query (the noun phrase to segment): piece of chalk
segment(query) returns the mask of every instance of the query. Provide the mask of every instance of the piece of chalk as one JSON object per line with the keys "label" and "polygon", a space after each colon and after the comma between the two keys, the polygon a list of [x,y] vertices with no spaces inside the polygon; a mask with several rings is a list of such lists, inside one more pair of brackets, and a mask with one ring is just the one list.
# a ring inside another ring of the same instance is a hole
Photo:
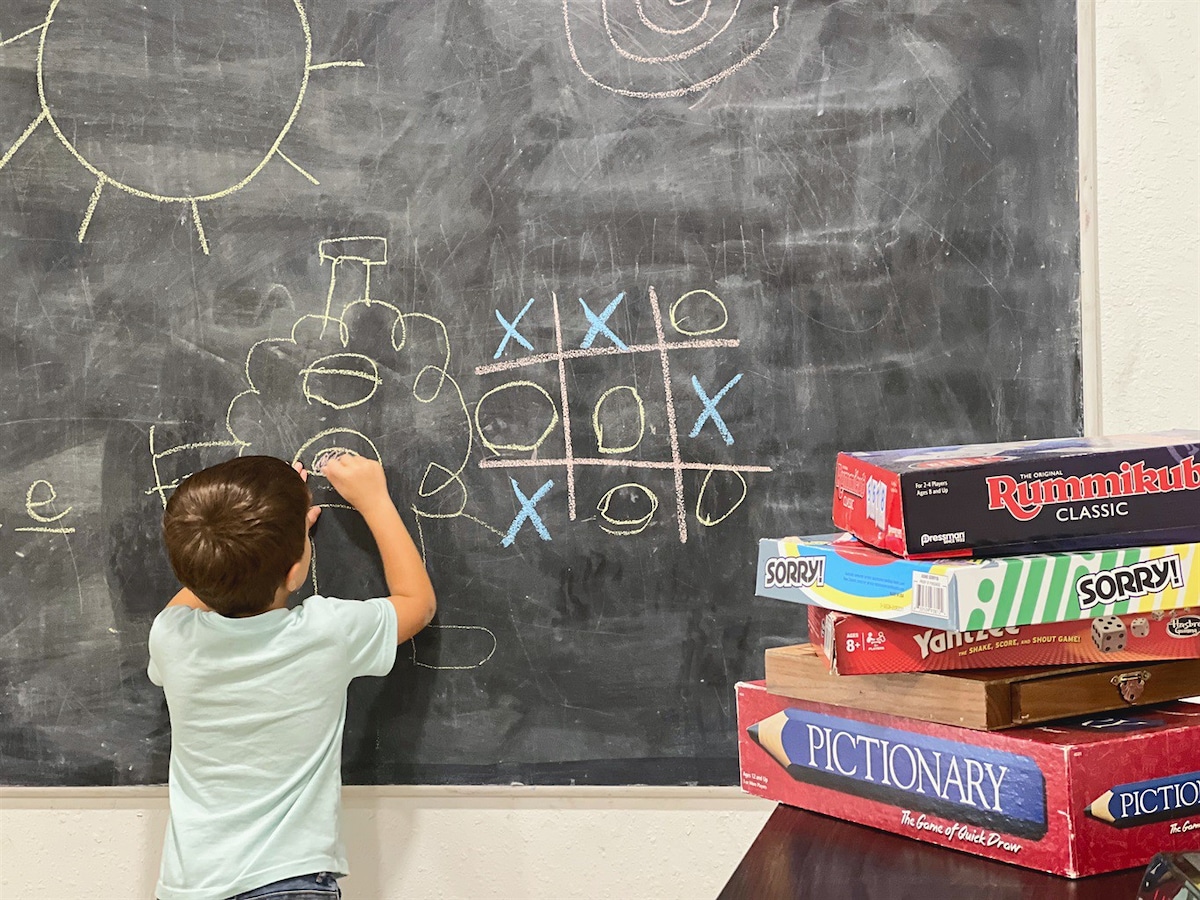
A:
{"label": "piece of chalk", "polygon": [[358,454],[351,450],[338,448],[334,448],[325,450],[318,454],[313,463],[313,472],[320,473],[329,462],[342,456],[347,455],[356,456]]}

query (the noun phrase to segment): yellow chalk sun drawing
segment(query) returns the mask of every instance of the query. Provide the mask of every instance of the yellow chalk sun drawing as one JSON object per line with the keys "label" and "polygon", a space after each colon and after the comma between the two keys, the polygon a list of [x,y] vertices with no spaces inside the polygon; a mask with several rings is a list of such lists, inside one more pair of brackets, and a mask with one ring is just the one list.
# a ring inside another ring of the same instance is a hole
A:
{"label": "yellow chalk sun drawing", "polygon": [[[72,156],[97,180],[76,236],[83,243],[105,187],[110,186],[142,199],[183,206],[193,224],[202,251],[210,253],[200,205],[219,200],[244,188],[275,159],[283,161],[315,186],[320,182],[280,149],[300,113],[312,72],[339,67],[364,67],[362,60],[339,60],[314,63],[312,33],[302,0],[239,0],[223,3],[175,2],[148,7],[134,0],[51,0],[46,19],[34,27],[0,41],[0,48],[37,36],[36,81],[40,112],[0,157],[1,171],[35,132],[46,125]],[[171,115],[216,139],[216,145],[155,147],[153,136],[157,115]],[[142,131],[141,138],[116,147],[106,140],[104,117],[95,106],[111,104]],[[275,136],[256,147],[245,147],[246,135],[260,129]],[[240,49],[258,51],[234,57],[227,46],[240,43]],[[129,26],[141,17],[145,23],[141,33]],[[130,45],[130,36],[141,37],[142,46]],[[103,73],[90,63],[104,58]],[[224,103],[225,120],[213,114]],[[161,45],[151,46],[150,35],[163,39]]]}

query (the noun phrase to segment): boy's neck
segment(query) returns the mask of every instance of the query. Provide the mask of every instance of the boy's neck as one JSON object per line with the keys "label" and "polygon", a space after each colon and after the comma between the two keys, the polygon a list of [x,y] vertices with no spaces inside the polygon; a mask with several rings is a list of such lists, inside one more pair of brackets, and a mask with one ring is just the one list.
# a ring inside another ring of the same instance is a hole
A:
{"label": "boy's neck", "polygon": [[260,615],[269,612],[287,608],[287,601],[290,594],[283,586],[277,591],[271,605],[256,612],[230,617],[237,618],[248,618]]}

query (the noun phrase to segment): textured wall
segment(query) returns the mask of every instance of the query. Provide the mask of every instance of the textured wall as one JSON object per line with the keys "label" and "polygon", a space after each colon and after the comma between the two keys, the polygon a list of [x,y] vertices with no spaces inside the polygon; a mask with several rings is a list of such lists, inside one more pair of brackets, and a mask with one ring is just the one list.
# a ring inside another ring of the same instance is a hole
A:
{"label": "textured wall", "polygon": [[1200,5],[1192,0],[1099,0],[1096,5],[1096,138],[1099,265],[1100,429],[1109,433],[1168,427],[1200,427],[1200,160],[1197,137],[1200,132]]}
{"label": "textured wall", "polygon": [[[1100,373],[1088,399],[1105,431],[1200,425],[1200,209],[1198,205],[1200,113],[1197,86],[1200,63],[1200,5],[1192,0],[1096,0],[1096,122],[1081,126],[1095,131],[1099,305],[1091,309],[1099,332]],[[605,794],[548,792],[347,791],[347,819],[356,874],[345,883],[347,897],[374,900],[400,896],[436,898],[705,897],[716,893],[769,813],[769,804],[720,793],[629,789]],[[163,791],[0,793],[0,896],[57,900],[76,897],[125,898],[150,896],[165,813]]]}
{"label": "textured wall", "polygon": [[[403,898],[430,900],[565,900],[591,898],[702,898],[716,894],[773,808],[771,804],[739,793],[736,788],[550,789],[347,788],[343,807],[352,876],[341,883],[348,900]],[[33,900],[129,900],[152,897],[166,812],[166,792],[162,787],[79,791],[42,789],[5,792],[0,798],[0,897]]]}

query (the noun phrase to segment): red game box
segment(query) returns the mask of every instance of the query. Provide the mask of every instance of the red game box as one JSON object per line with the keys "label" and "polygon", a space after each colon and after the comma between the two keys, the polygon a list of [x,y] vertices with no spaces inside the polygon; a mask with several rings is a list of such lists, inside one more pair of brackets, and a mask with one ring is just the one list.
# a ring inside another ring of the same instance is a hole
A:
{"label": "red game box", "polygon": [[1035,552],[1094,549],[1200,541],[1200,431],[1177,430],[1151,434],[1048,440],[839,454],[835,467],[834,524],[869,544],[907,558],[1006,556]]}
{"label": "red game box", "polygon": [[1145,865],[1156,852],[1195,849],[1200,828],[1200,708],[1184,702],[1134,710],[1126,714],[996,732],[983,732],[770,695],[761,681],[737,684],[738,727],[742,789],[750,794],[981,856],[1073,878]]}
{"label": "red game box", "polygon": [[961,632],[951,632],[844,613],[810,605],[808,612],[809,641],[834,673],[842,675],[944,671],[979,668],[1140,662],[1170,659],[1200,659],[1200,615],[1189,614],[1195,609],[1104,616],[1064,622]]}

